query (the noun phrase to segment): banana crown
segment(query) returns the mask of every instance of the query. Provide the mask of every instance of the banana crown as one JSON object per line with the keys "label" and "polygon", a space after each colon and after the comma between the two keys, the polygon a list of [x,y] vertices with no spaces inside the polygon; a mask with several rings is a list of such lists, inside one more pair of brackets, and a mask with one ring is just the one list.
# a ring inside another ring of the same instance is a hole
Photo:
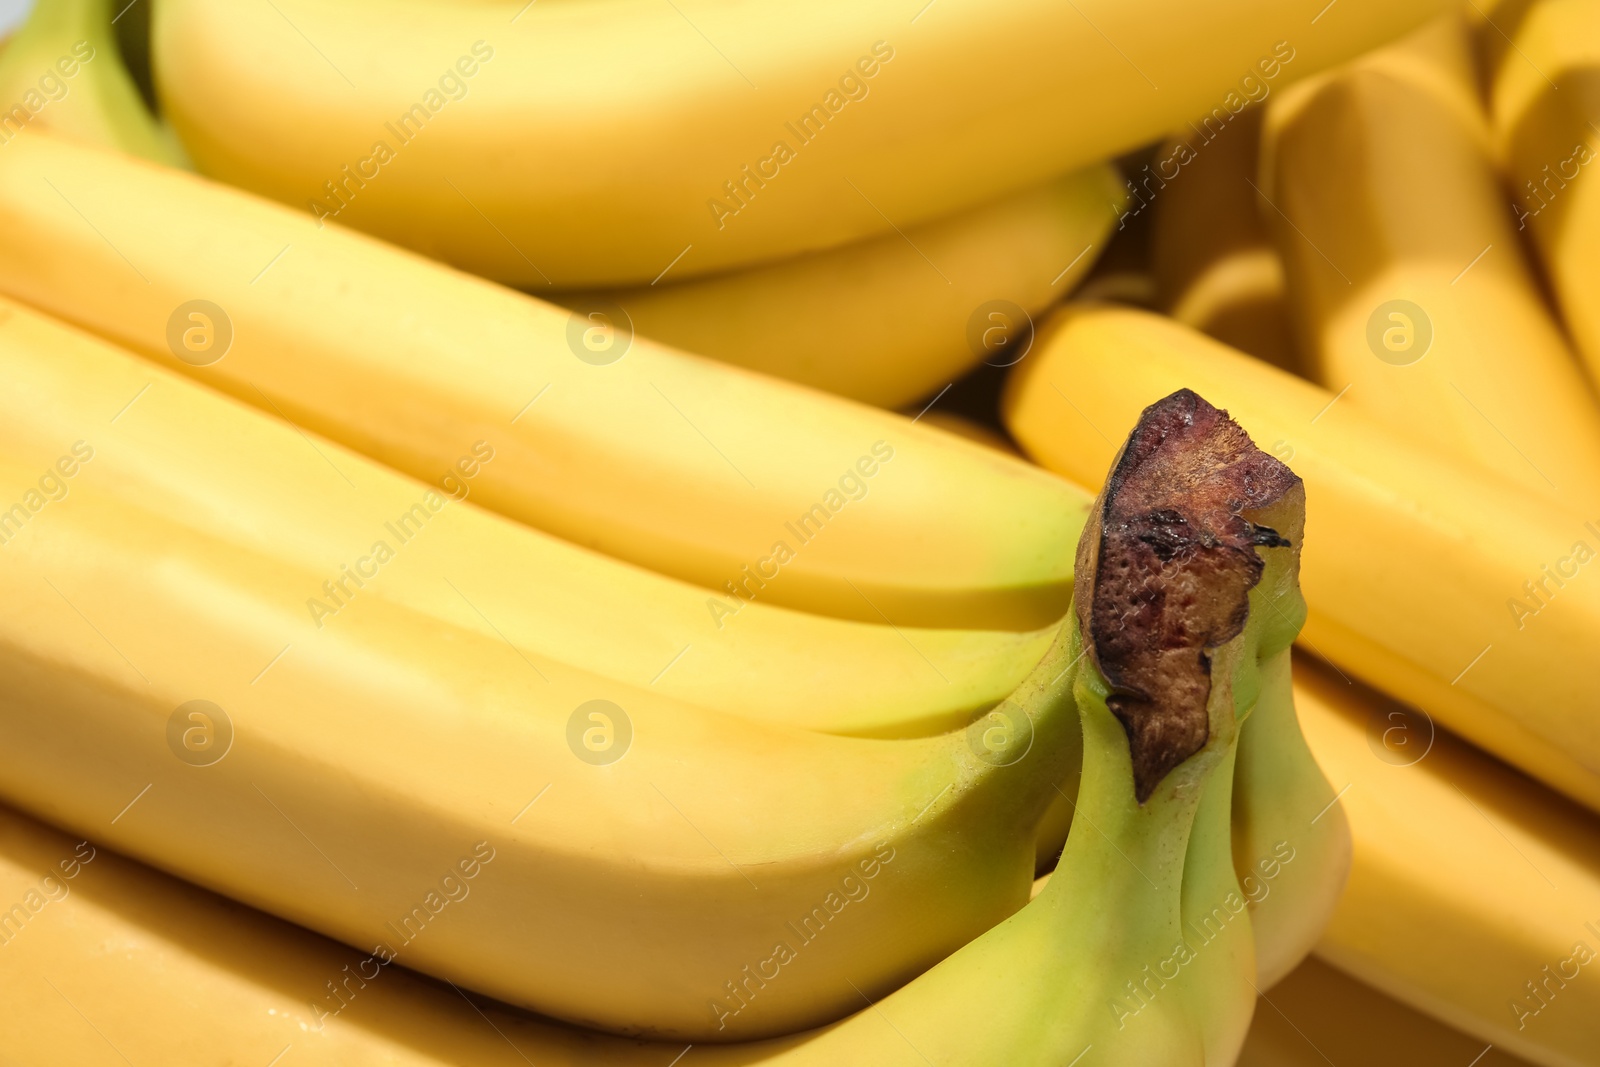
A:
{"label": "banana crown", "polygon": [[[1147,408],[1116,459],[1079,545],[1076,571],[1080,594],[1074,604],[1087,655],[1107,685],[1106,705],[1126,731],[1132,754],[1136,795],[1142,804],[1170,770],[1205,747],[1212,730],[1208,710],[1216,650],[1244,634],[1251,617],[1251,594],[1268,570],[1259,548],[1291,548],[1294,562],[1274,566],[1274,587],[1297,598],[1297,548],[1285,533],[1300,534],[1305,494],[1300,479],[1281,462],[1257,448],[1237,424],[1194,392],[1184,388]],[[1293,618],[1280,612],[1249,629],[1250,654],[1238,655],[1238,674],[1251,674],[1261,650],[1299,629]],[[1235,699],[1236,707],[1248,708],[1251,702]],[[1268,515],[1286,530],[1266,524]]]}

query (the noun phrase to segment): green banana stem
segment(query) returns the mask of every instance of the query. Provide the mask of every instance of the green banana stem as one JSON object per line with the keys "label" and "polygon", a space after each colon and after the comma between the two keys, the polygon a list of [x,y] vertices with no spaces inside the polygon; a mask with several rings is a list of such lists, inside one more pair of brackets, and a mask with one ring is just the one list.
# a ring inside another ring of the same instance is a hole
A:
{"label": "green banana stem", "polygon": [[112,22],[116,12],[116,0],[39,0],[26,22],[0,56],[0,148],[27,126],[36,124],[76,140],[125,152],[169,166],[186,165],[173,139],[151,114],[123,63]]}
{"label": "green banana stem", "polygon": [[1230,859],[1232,781],[1239,727],[1260,693],[1260,652],[1283,645],[1284,626],[1275,615],[1250,611],[1249,591],[1267,575],[1281,594],[1295,584],[1269,571],[1261,554],[1290,544],[1279,532],[1247,517],[1244,505],[1293,520],[1303,513],[1303,490],[1293,473],[1254,447],[1235,423],[1187,390],[1148,408],[1116,463],[1080,544],[1076,595],[1064,646],[1082,733],[1081,777],[1074,819],[1056,875],[1032,903],[875,1007],[821,1032],[725,1052],[722,1064],[819,1064],[829,1062],[989,1064],[1161,1064],[1173,1067],[1229,1062],[1240,1048],[1254,1005],[1252,927]]}

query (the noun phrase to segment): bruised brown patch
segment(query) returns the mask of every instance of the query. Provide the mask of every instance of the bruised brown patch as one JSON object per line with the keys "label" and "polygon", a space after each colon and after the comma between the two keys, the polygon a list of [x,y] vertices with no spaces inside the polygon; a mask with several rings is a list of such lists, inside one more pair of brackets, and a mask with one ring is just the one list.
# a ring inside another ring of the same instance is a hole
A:
{"label": "bruised brown patch", "polygon": [[1147,407],[1115,462],[1079,544],[1076,573],[1078,621],[1099,670],[1113,690],[1107,704],[1129,735],[1137,799],[1143,803],[1170,770],[1205,746],[1209,733],[1207,702],[1212,688],[1209,652],[1242,632],[1248,613],[1248,596],[1265,569],[1256,547],[1289,544],[1277,531],[1251,523],[1242,513],[1264,510],[1299,486],[1301,480],[1282,463],[1258,449],[1236,422],[1187,388]]}

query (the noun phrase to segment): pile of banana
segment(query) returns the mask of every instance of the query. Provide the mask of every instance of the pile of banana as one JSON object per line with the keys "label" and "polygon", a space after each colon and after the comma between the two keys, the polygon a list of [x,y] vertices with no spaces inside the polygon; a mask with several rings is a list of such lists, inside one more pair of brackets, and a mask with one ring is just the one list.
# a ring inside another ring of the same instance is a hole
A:
{"label": "pile of banana", "polygon": [[995,1067],[1600,1066],[1600,567],[1600,177],[1600,0],[1000,3],[689,0],[37,0],[0,47],[0,787],[0,1064]]}

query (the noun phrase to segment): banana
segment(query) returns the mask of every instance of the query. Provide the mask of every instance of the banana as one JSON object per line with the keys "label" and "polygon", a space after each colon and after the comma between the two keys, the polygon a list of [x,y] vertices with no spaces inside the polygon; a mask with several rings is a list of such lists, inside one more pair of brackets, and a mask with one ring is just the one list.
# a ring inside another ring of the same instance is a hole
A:
{"label": "banana", "polygon": [[[141,1062],[220,1062],[294,1054],[296,1062],[347,1067],[443,1063],[654,1066],[679,1060],[719,1067],[932,1064],[1160,1064],[1178,1067],[1230,1062],[1251,1011],[1250,962],[1229,943],[1248,939],[1249,920],[1224,892],[1217,907],[1231,929],[1209,928],[1190,905],[1230,880],[1226,801],[1240,689],[1250,688],[1251,647],[1271,620],[1242,618],[1252,569],[1215,557],[1256,552],[1234,510],[1217,512],[1213,496],[1155,484],[1165,499],[1222,532],[1226,547],[1199,547],[1147,576],[1149,590],[1203,587],[1209,596],[1156,619],[1156,626],[1195,623],[1189,659],[1165,674],[1142,708],[1130,708],[1128,688],[1114,692],[1100,672],[1103,662],[1125,680],[1148,681],[1148,663],[1128,651],[1099,598],[1069,621],[1062,673],[1084,710],[1082,810],[1060,872],[1034,901],[903,987],[835,1025],[771,1041],[679,1048],[570,1029],[417,981],[390,956],[363,956],[0,809],[0,900],[18,900],[0,923],[9,966],[0,971],[0,990],[10,1009],[0,1021],[7,1054],[26,1067],[100,1055],[98,1040]],[[1121,483],[1139,496],[1152,489],[1151,472],[1213,457],[1212,440],[1172,445],[1138,450]],[[440,926],[485,906],[501,856],[492,852],[459,879]],[[1176,748],[1130,723],[1197,716],[1201,734]],[[1099,560],[1136,558],[1140,546],[1110,525],[1083,550]],[[775,978],[746,987],[763,998],[780,984]],[[841,977],[860,1003],[859,978]],[[1107,515],[1120,511],[1117,494],[1108,495]],[[1218,642],[1209,661],[1198,642]]]}
{"label": "banana", "polygon": [[902,407],[951,383],[981,361],[1003,366],[1015,361],[1033,316],[1071,290],[1093,264],[1111,226],[1122,179],[1102,163],[944,219],[831,249],[702,279],[585,294],[555,294],[555,300],[577,310],[603,302],[622,308],[635,331],[660,342],[886,408]]}
{"label": "banana", "polygon": [[431,483],[481,440],[496,453],[473,482],[477,503],[577,543],[711,589],[724,621],[750,599],[863,621],[908,626],[1035,630],[1059,620],[1071,595],[1070,546],[1082,528],[1088,496],[1045,471],[893,415],[635,339],[595,353],[583,339],[598,332],[586,319],[374,242],[200,179],[43,137],[29,137],[0,155],[0,289],[250,403]]}
{"label": "banana", "polygon": [[1488,73],[1494,141],[1511,191],[1517,230],[1530,230],[1569,333],[1585,359],[1591,378],[1600,379],[1600,314],[1591,298],[1600,270],[1594,235],[1600,232],[1600,197],[1584,177],[1600,155],[1600,137],[1594,128],[1600,114],[1600,9],[1590,2],[1541,0],[1504,6],[1488,15],[1492,25],[1481,33],[1491,57]]}
{"label": "banana", "polygon": [[1600,404],[1545,304],[1522,252],[1493,163],[1464,20],[1455,13],[1343,69],[1297,84],[1269,104],[1264,138],[1263,189],[1283,215],[1273,214],[1288,273],[1308,375],[1395,430],[1576,507],[1600,502]]}
{"label": "banana", "polygon": [[1333,912],[1349,872],[1351,848],[1349,826],[1336,794],[1315,759],[1300,728],[1291,678],[1291,643],[1304,627],[1307,611],[1298,581],[1305,526],[1303,493],[1256,517],[1288,544],[1266,555],[1266,570],[1250,595],[1250,612],[1271,621],[1270,637],[1258,647],[1260,685],[1250,717],[1241,730],[1233,782],[1232,845],[1235,869],[1250,909],[1259,990],[1273,987],[1309,955]]}
{"label": "banana", "polygon": [[[1017,687],[1045,652],[1053,636],[896,631],[756,607],[719,635],[701,609],[702,598],[653,575],[629,569],[454,503],[429,520],[425,533],[401,544],[383,525],[415,504],[427,490],[324,442],[321,456],[290,429],[18,306],[0,303],[0,369],[11,386],[0,402],[0,450],[47,470],[62,442],[93,436],[96,455],[57,491],[112,494],[123,503],[181,517],[181,525],[336,579],[376,533],[403,558],[358,587],[346,583],[350,598],[376,596],[423,611],[519,650],[716,710],[830,732],[875,736],[922,735],[958,727]],[[1276,902],[1301,900],[1284,891],[1259,907],[1255,897],[1276,891],[1254,867],[1270,862],[1281,837],[1255,833],[1239,861],[1258,928],[1267,924],[1257,943],[1265,976],[1302,953],[1300,929],[1318,926],[1320,912],[1296,905],[1284,918],[1288,933],[1273,926]],[[1327,805],[1323,795],[1305,812],[1287,800],[1300,793],[1299,768],[1259,786],[1245,785],[1241,805],[1259,805],[1289,822]],[[1054,866],[1073,817],[1070,773],[1037,828],[1036,868]],[[678,631],[693,648],[680,664],[670,663]],[[16,536],[17,519],[0,514],[0,535]],[[327,459],[360,487],[360,496],[328,469]],[[335,616],[319,620],[336,629],[346,621]],[[1311,871],[1304,859],[1293,874]],[[1308,847],[1299,834],[1290,847]]]}
{"label": "banana", "polygon": [[[687,1040],[736,1038],[826,1021],[917,966],[919,951],[971,921],[998,920],[1029,894],[1032,838],[1022,831],[1076,756],[1082,721],[1080,816],[1052,884],[1031,904],[868,1010],[818,1033],[727,1051],[727,1062],[897,1063],[925,1044],[947,1063],[1053,1063],[1101,1044],[1104,1062],[1201,1063],[1236,1052],[1252,1006],[1249,919],[1232,872],[1227,826],[1237,722],[1259,689],[1258,654],[1284,623],[1247,605],[1279,535],[1252,521],[1299,493],[1297,479],[1196,398],[1181,393],[1146,413],[1078,550],[1087,592],[1055,647],[997,722],[931,741],[874,742],[763,728],[627,692],[546,662],[539,682],[493,643],[370,600],[344,640],[323,639],[244,682],[250,646],[277,643],[286,569],[85,491],[49,505],[8,545],[3,590],[8,597],[5,786],[8,799],[245,900],[372,949],[373,966],[403,963],[572,1020]],[[557,752],[570,705],[599,691],[630,702],[634,745],[603,767]],[[1177,552],[1157,553],[1129,521],[1148,506],[1176,518]],[[854,902],[869,924],[830,942],[828,928]],[[1118,598],[1149,597],[1151,607],[1130,627]],[[170,700],[196,691],[227,703],[202,707]],[[120,783],[148,782],[124,803]],[[779,766],[805,769],[781,785]]]}
{"label": "banana", "polygon": [[0,148],[7,145],[25,129],[36,124],[67,136],[174,166],[181,165],[181,156],[145,106],[120,58],[113,26],[114,0],[40,0],[6,49],[0,70]]}
{"label": "banana", "polygon": [[[498,518],[473,506],[476,473],[498,461],[492,450],[468,447],[464,462],[425,486],[327,441],[314,443],[279,421],[0,297],[0,451],[46,471],[73,441],[95,449],[95,459],[55,491],[70,492],[79,482],[172,517],[188,528],[285,561],[328,582],[307,589],[302,611],[320,629],[339,626],[343,606],[357,598],[383,597],[535,654],[699,706],[830,732],[877,736],[927,735],[957,728],[1016,689],[1049,647],[1053,629],[1022,633],[899,629],[821,617],[750,602],[729,618],[709,608],[706,593]],[[0,512],[0,543],[16,535],[30,516],[26,508]]]}
{"label": "banana", "polygon": [[1486,1050],[1481,1041],[1447,1027],[1353,979],[1313,958],[1272,991],[1271,996],[1259,1004],[1237,1067],[1326,1067],[1327,1063],[1393,1066],[1420,1064],[1470,1064],[1479,1057],[1474,1067],[1530,1067],[1529,1062],[1495,1048]]}
{"label": "banana", "polygon": [[1316,951],[1321,958],[1416,1009],[1533,1063],[1559,1067],[1600,1064],[1600,992],[1585,971],[1600,960],[1600,833],[1592,816],[1438,729],[1429,718],[1305,659],[1296,668],[1295,695],[1304,728],[1320,763],[1341,789],[1354,834],[1354,864],[1348,886]]}
{"label": "banana", "polygon": [[1152,261],[1159,308],[1180,321],[1244,351],[1287,369],[1295,361],[1284,288],[1283,267],[1261,218],[1255,180],[1263,104],[1247,108],[1235,121],[1216,131],[1194,127],[1168,140],[1135,180],[1141,195],[1150,198]]}
{"label": "banana", "polygon": [[917,421],[978,443],[1008,455],[1021,457],[1020,451],[999,431],[987,424],[979,422],[964,415],[937,410],[931,410],[922,414]]}
{"label": "banana", "polygon": [[971,0],[942,0],[937,10],[852,2],[659,5],[651,0],[529,6],[520,0],[468,4],[290,0],[242,8],[222,0],[166,0],[154,14],[153,49],[161,102],[203,172],[490,277],[515,284],[579,288],[645,284],[665,274],[678,279],[827,248],[925,223],[1132,149],[1199,115],[1227,115],[1263,85],[1305,75],[1399,35],[1447,6],[1440,0],[1346,0],[1325,15],[1264,0],[1236,0],[1202,10],[1170,2],[991,5]]}
{"label": "banana", "polygon": [[1600,586],[1584,570],[1600,541],[1600,516],[1586,517],[1443,458],[1390,433],[1332,394],[1155,315],[1110,307],[1069,307],[1046,324],[1034,352],[1011,382],[1005,405],[1006,424],[1023,448],[1046,465],[1091,484],[1111,448],[1101,436],[1133,423],[1141,406],[1179,386],[1197,389],[1226,407],[1255,438],[1295,463],[1311,494],[1316,533],[1306,548],[1303,580],[1310,611],[1303,638],[1307,647],[1363,680],[1425,710],[1441,723],[1592,808],[1600,808],[1600,679],[1572,666],[1585,661],[1600,626]]}
{"label": "banana", "polygon": [[[377,598],[350,600],[334,625],[317,630],[302,606],[322,576],[212,538],[84,484],[36,511],[0,555],[0,593],[10,607],[0,633],[5,678],[0,786],[7,801],[187,878],[350,943],[519,1005],[596,1027],[698,1041],[788,1032],[841,1016],[864,994],[883,994],[1023,905],[1034,871],[1036,823],[1060,784],[1076,776],[1078,732],[1060,640],[1008,702],[964,730],[916,741],[844,739],[707,711],[590,674]],[[41,474],[5,456],[0,499],[30,501]],[[459,879],[481,868],[471,906],[444,911]]]}

